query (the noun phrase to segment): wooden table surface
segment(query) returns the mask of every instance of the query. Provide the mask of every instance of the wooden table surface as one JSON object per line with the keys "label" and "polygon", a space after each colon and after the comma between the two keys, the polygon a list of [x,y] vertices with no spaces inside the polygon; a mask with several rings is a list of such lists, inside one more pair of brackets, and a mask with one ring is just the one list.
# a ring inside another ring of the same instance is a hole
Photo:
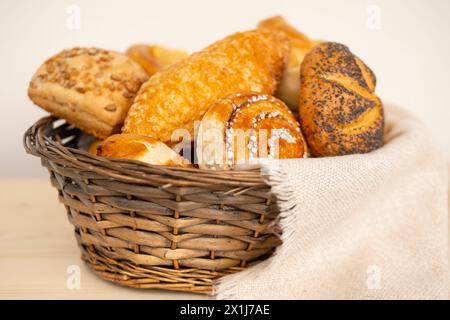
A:
{"label": "wooden table surface", "polygon": [[[9,180],[0,180],[0,205],[1,209],[0,236],[0,299],[208,299],[208,297],[196,294],[171,292],[161,290],[128,288],[116,285],[100,279],[86,267],[80,258],[80,252],[75,239],[72,225],[68,222],[64,207],[58,202],[56,190],[51,187],[48,179],[11,179]],[[67,281],[73,265],[80,267],[80,289],[68,289]]]}
{"label": "wooden table surface", "polygon": [[[0,180],[0,205],[1,209],[0,232],[0,299],[175,299],[213,299],[202,295],[148,289],[146,290],[122,287],[97,278],[80,259],[80,253],[73,233],[73,229],[67,219],[63,206],[58,202],[56,190],[51,187],[48,179],[12,179],[10,180]],[[73,265],[81,267],[81,288],[72,290],[67,288],[68,268]]]}

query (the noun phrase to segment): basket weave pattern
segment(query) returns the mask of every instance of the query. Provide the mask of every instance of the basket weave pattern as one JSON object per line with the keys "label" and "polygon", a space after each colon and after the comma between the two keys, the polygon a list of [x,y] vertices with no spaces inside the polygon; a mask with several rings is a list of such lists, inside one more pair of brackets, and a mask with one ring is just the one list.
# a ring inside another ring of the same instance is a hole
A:
{"label": "basket weave pattern", "polygon": [[75,235],[82,252],[82,258],[100,277],[119,284],[143,288],[154,288],[210,294],[215,280],[221,276],[242,270],[248,265],[267,257],[280,242],[275,222],[278,214],[276,203],[258,169],[243,171],[208,171],[197,169],[154,166],[131,160],[100,158],[77,148],[81,134],[79,130],[56,118],[47,117],[40,120],[25,133],[24,145],[27,152],[41,158],[42,165],[48,168],[52,185],[57,189],[60,202],[65,205],[69,221],[75,226]]}

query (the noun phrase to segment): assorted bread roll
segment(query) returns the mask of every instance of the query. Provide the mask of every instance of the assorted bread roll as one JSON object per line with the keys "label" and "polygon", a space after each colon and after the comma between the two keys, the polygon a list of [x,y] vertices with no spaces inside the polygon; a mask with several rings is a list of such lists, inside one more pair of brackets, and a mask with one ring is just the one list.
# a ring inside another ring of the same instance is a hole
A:
{"label": "assorted bread roll", "polygon": [[[97,155],[97,149],[100,144],[103,141],[95,138],[89,145],[87,149],[87,150],[90,154]],[[79,144],[80,146],[80,143]]]}
{"label": "assorted bread roll", "polygon": [[205,49],[186,58],[164,70],[155,74],[144,84],[130,109],[123,128],[123,133],[132,133],[146,135],[164,142],[171,142],[174,130],[186,130],[193,138],[195,121],[201,120],[207,109],[220,98],[229,94],[242,91],[252,91],[260,93],[272,94],[275,90],[282,73],[289,50],[289,39],[282,34],[254,30],[231,35],[213,44]]}
{"label": "assorted bread roll", "polygon": [[302,33],[286,22],[284,18],[280,16],[275,16],[261,21],[258,26],[259,29],[271,32],[280,32],[286,35],[291,40],[291,49],[288,62],[283,72],[283,74],[275,95],[277,97],[284,101],[293,111],[298,111],[299,92],[300,82],[300,66],[306,54],[319,42],[314,40],[309,39],[306,35]]}
{"label": "assorted bread roll", "polygon": [[122,158],[141,161],[150,164],[172,166],[187,167],[191,166],[188,160],[187,160],[175,152],[164,143],[146,136],[131,134],[117,134],[109,137],[97,145],[97,155],[106,157],[117,158]]}
{"label": "assorted bread roll", "polygon": [[34,103],[56,116],[64,119],[86,132],[100,138],[105,138],[114,133],[119,132],[126,115],[140,87],[149,78],[144,70],[130,58],[124,54],[116,52],[94,48],[73,48],[61,52],[52,57],[39,67],[31,80],[27,94]]}
{"label": "assorted bread roll", "polygon": [[146,72],[150,76],[163,69],[188,56],[186,52],[179,50],[167,48],[161,46],[155,45],[133,45],[126,50],[126,54],[130,57],[142,67]]}
{"label": "assorted bread roll", "polygon": [[358,153],[367,153],[382,146],[383,139],[384,119],[382,103],[375,93],[376,78],[372,71],[344,45],[336,43],[324,43],[316,46],[305,58],[302,64],[301,71],[300,101],[299,105],[301,125],[306,137],[311,153],[315,156],[334,156]]}
{"label": "assorted bread roll", "polygon": [[307,156],[307,148],[299,124],[288,107],[280,100],[270,95],[248,92],[232,94],[218,100],[205,114],[200,124],[197,137],[197,160],[200,168],[211,169],[226,169],[238,164],[245,164],[254,159],[267,158],[271,159],[278,158],[301,158]]}
{"label": "assorted bread roll", "polygon": [[369,152],[382,146],[384,122],[382,103],[375,93],[375,74],[344,45],[330,42],[322,43],[312,40],[286,22],[282,17],[276,16],[260,22],[256,30],[236,33],[216,42],[199,52],[189,55],[184,52],[153,45],[134,45],[122,53],[93,48],[75,48],[63,51],[48,59],[35,73],[30,83],[28,94],[34,103],[94,137],[88,137],[90,141],[95,140],[87,149],[91,154],[103,157],[128,159],[144,162],[149,164],[219,170],[236,168],[262,158],[278,159],[332,156]]}

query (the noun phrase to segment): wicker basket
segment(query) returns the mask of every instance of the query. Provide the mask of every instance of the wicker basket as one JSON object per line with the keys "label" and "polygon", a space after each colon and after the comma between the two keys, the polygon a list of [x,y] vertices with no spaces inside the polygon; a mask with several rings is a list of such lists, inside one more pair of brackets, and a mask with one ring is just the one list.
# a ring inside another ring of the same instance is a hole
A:
{"label": "wicker basket", "polygon": [[82,258],[101,278],[123,285],[142,288],[153,288],[211,294],[215,280],[221,276],[239,271],[247,266],[267,257],[280,242],[275,222],[278,214],[276,203],[258,169],[243,171],[213,171],[148,165],[137,161],[96,157],[78,148],[81,131],[58,119],[47,116],[34,124],[24,135],[24,145],[27,152],[41,158],[43,166],[48,167],[52,185],[58,189],[59,200],[65,205],[69,221],[75,226],[75,235],[82,252]]}

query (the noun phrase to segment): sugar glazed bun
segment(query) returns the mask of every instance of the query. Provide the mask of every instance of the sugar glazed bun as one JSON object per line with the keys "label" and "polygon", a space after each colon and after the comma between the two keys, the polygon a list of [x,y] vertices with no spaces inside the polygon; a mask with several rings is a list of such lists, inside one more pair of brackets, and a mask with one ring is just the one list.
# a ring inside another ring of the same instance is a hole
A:
{"label": "sugar glazed bun", "polygon": [[78,128],[99,138],[105,138],[115,132],[119,132],[128,110],[135,96],[143,82],[147,80],[148,76],[140,66],[124,54],[93,48],[74,48],[69,50],[65,50],[49,59],[36,71],[29,85],[28,94],[30,98],[34,103],[56,116],[64,119]]}
{"label": "sugar glazed bun", "polygon": [[141,161],[149,164],[170,166],[187,167],[191,166],[190,162],[175,152],[165,144],[161,142],[145,136],[130,134],[117,134],[109,137],[97,145],[97,155],[106,157],[117,158],[121,158]]}
{"label": "sugar glazed bun", "polygon": [[144,135],[169,143],[173,132],[178,129],[186,129],[193,140],[194,134],[194,124],[196,120],[200,121],[207,109],[218,99],[231,93],[243,91],[251,91],[270,94],[274,92],[282,73],[286,58],[289,52],[289,40],[282,34],[258,31],[249,31],[241,33],[236,33],[223,39],[154,75],[144,84],[130,109],[123,128],[123,133],[132,133]]}
{"label": "sugar glazed bun", "polygon": [[272,32],[282,32],[291,40],[291,50],[288,61],[275,95],[277,97],[284,101],[292,110],[297,111],[298,109],[298,105],[300,82],[300,66],[305,56],[318,42],[310,39],[304,34],[286,22],[284,18],[280,16],[275,16],[261,21],[258,26],[259,29]]}
{"label": "sugar glazed bun", "polygon": [[130,57],[142,67],[147,73],[150,76],[168,66],[188,56],[186,52],[179,50],[171,49],[156,45],[133,45],[126,50],[126,54]]}
{"label": "sugar glazed bun", "polygon": [[344,45],[336,43],[324,43],[316,46],[305,58],[301,67],[301,81],[299,105],[300,123],[311,153],[315,156],[334,156],[358,153],[367,153],[382,146],[383,140],[384,118],[382,103],[375,93],[376,78],[372,71]]}
{"label": "sugar glazed bun", "polygon": [[232,94],[220,99],[206,112],[199,126],[196,144],[197,161],[201,169],[227,169],[238,164],[245,164],[252,160],[260,158],[301,158],[307,156],[307,148],[298,123],[289,108],[280,100],[270,95],[247,92]]}

